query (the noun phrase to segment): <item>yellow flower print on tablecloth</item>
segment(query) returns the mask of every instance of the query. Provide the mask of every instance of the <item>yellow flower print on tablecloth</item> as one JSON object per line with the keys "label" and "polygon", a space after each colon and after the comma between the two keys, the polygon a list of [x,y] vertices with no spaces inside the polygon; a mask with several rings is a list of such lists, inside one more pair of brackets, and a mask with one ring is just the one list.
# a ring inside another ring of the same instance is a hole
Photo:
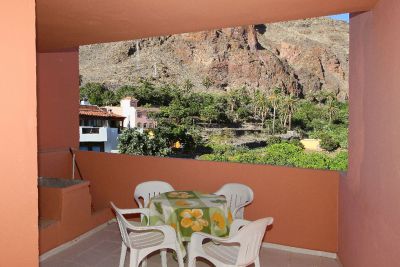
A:
{"label": "yellow flower print on tablecloth", "polygon": [[180,223],[182,227],[187,228],[191,228],[194,232],[198,232],[202,230],[203,230],[203,228],[208,226],[208,222],[204,219],[202,218],[203,216],[203,211],[200,209],[195,209],[189,210],[191,209],[186,209],[180,213],[180,216],[183,217]]}
{"label": "yellow flower print on tablecloth", "polygon": [[181,198],[183,199],[190,198],[194,197],[194,195],[184,191],[178,192],[180,191],[175,191],[168,193],[168,197],[173,198]]}
{"label": "yellow flower print on tablecloth", "polygon": [[224,229],[226,227],[226,223],[224,218],[223,215],[217,212],[212,215],[212,220],[216,226],[217,227],[220,229]]}

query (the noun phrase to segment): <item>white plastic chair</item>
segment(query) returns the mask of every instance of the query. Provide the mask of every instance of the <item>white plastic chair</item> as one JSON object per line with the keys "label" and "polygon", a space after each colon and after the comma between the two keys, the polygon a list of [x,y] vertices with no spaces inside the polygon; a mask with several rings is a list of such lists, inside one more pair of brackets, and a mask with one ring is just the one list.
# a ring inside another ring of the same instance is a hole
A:
{"label": "white plastic chair", "polygon": [[146,258],[149,254],[159,250],[163,251],[161,254],[162,266],[167,267],[166,249],[170,249],[176,251],[179,265],[179,267],[184,267],[183,259],[179,244],[176,237],[176,232],[172,227],[167,225],[157,226],[137,226],[130,223],[125,219],[124,215],[129,214],[143,214],[144,216],[148,216],[150,210],[144,208],[140,209],[118,209],[111,201],[111,206],[115,211],[122,239],[120,261],[119,266],[123,267],[124,265],[127,249],[130,249],[130,267],[138,267],[141,262],[143,262],[141,266],[146,265]]}
{"label": "white plastic chair", "polygon": [[221,267],[244,267],[254,263],[256,267],[260,267],[259,253],[264,234],[267,226],[272,224],[273,218],[270,217],[251,222],[243,220],[235,220],[232,224],[230,234],[228,238],[220,238],[200,232],[193,233],[191,239],[189,246],[189,254],[188,267],[196,267],[196,258],[201,257],[209,261],[216,266]]}
{"label": "white plastic chair", "polygon": [[237,183],[227,183],[214,194],[219,195],[223,195],[226,199],[229,207],[232,213],[233,219],[243,219],[244,215],[244,207],[248,205],[252,202],[254,198],[254,194],[252,189],[245,185]]}
{"label": "white plastic chair", "polygon": [[147,207],[149,202],[151,198],[157,196],[162,193],[173,191],[174,191],[174,188],[169,184],[165,182],[161,181],[149,181],[140,184],[136,186],[135,190],[134,195],[135,200],[140,208],[142,208]]}

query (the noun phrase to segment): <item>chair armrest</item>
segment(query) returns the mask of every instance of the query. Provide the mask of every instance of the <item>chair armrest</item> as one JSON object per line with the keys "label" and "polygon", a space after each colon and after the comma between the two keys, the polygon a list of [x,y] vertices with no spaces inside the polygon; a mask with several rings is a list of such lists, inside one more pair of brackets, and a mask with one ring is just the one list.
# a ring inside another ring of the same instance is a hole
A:
{"label": "chair armrest", "polygon": [[240,219],[235,219],[232,223],[230,229],[229,237],[231,238],[232,237],[243,227],[249,224],[250,222],[251,221]]}
{"label": "chair armrest", "polygon": [[192,252],[196,254],[196,252],[204,255],[205,253],[204,249],[203,248],[203,242],[205,239],[209,239],[212,241],[219,243],[229,243],[230,238],[221,238],[217,237],[201,232],[197,232],[192,234],[191,239],[189,245],[189,256]]}
{"label": "chair armrest", "polygon": [[119,212],[124,215],[133,214],[143,214],[147,216],[150,212],[151,211],[147,208],[138,208],[134,209],[119,209]]}
{"label": "chair armrest", "polygon": [[233,218],[236,218],[236,215],[239,210],[244,207],[250,204],[252,202],[247,201],[249,202],[246,202],[242,204],[237,207],[236,207],[232,213]]}
{"label": "chair armrest", "polygon": [[222,238],[213,236],[202,232],[196,232],[192,234],[191,239],[191,244],[192,242],[197,243],[202,243],[204,239],[210,239],[213,241],[215,241],[221,243],[230,243],[231,238],[230,237],[226,238]]}
{"label": "chair armrest", "polygon": [[118,210],[120,214],[125,215],[137,214],[141,214],[141,215],[146,217],[147,222],[149,222],[150,210],[151,209],[145,208],[138,208],[134,209],[120,209]]}
{"label": "chair armrest", "polygon": [[129,230],[137,232],[152,231],[159,231],[163,233],[164,235],[164,242],[167,241],[176,241],[176,233],[174,228],[168,225],[152,226],[135,226],[131,224],[125,226],[129,229]]}

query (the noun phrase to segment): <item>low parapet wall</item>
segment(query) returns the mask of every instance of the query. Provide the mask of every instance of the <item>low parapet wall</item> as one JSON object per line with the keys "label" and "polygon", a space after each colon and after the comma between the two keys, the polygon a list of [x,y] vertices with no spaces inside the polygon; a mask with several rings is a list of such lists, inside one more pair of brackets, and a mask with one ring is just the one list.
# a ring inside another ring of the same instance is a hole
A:
{"label": "low parapet wall", "polygon": [[80,151],[77,155],[77,164],[82,177],[90,181],[93,204],[95,209],[109,208],[109,201],[113,201],[122,208],[129,208],[136,207],[133,196],[136,185],[142,182],[152,180],[163,180],[170,183],[175,189],[188,189],[209,192],[216,192],[224,183],[235,182],[246,184],[254,190],[255,196],[254,203],[246,207],[245,218],[252,220],[269,216],[275,217],[274,224],[268,235],[266,241],[278,244],[309,249],[332,252],[337,252],[338,240],[338,199],[339,173],[335,171],[314,170],[264,165],[212,162],[195,160],[137,156],[105,153],[86,152]]}

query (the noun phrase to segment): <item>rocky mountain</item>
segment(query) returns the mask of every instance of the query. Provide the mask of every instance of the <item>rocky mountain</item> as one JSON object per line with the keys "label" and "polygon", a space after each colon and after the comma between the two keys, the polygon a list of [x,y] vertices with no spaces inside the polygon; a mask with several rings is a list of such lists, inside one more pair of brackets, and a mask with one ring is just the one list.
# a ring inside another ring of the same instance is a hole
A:
{"label": "rocky mountain", "polygon": [[136,84],[140,78],[150,79],[157,83],[170,83],[181,84],[189,80],[199,90],[228,90],[235,87],[244,86],[251,88],[257,87],[266,90],[276,87],[305,96],[320,90],[332,91],[342,100],[348,97],[348,65],[349,27],[347,23],[326,18],[316,18],[304,20],[215,30],[112,43],[90,45],[80,47],[80,72],[83,84],[90,82],[100,82],[112,89],[128,84]]}

